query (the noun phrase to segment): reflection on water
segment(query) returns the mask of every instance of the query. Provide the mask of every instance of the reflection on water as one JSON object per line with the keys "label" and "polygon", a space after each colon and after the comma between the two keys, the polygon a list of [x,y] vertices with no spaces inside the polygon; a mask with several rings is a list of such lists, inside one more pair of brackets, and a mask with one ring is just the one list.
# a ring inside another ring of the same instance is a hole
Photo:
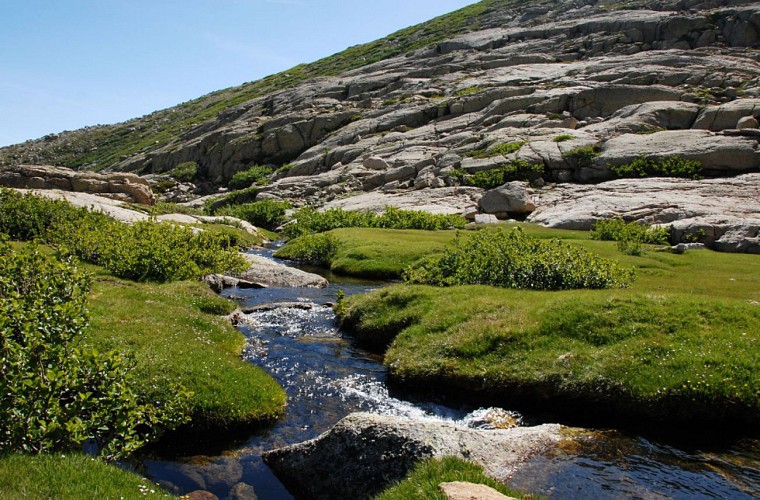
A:
{"label": "reflection on water", "polygon": [[[471,411],[432,404],[414,404],[392,397],[385,386],[386,371],[377,358],[351,345],[350,340],[337,330],[331,309],[323,304],[334,302],[338,288],[348,295],[369,291],[380,284],[353,281],[333,283],[326,289],[277,289],[232,290],[224,293],[246,306],[278,302],[300,302],[312,304],[311,309],[283,308],[249,314],[240,328],[249,340],[246,358],[271,373],[288,393],[287,415],[273,427],[252,437],[241,446],[219,456],[196,456],[176,459],[146,461],[144,466],[153,479],[182,493],[204,488],[223,499],[232,492],[245,493],[252,485],[259,499],[291,498],[288,493],[259,458],[262,451],[314,438],[351,412],[364,411],[421,419],[446,419],[472,426],[483,426],[483,410]],[[519,489],[557,498],[751,498],[760,496],[760,441],[748,440],[730,450],[719,453],[690,453],[637,438],[629,438],[613,431],[590,433],[569,449],[561,448],[549,456],[537,456],[513,475],[511,485]],[[519,415],[504,413],[506,420],[519,420]]]}

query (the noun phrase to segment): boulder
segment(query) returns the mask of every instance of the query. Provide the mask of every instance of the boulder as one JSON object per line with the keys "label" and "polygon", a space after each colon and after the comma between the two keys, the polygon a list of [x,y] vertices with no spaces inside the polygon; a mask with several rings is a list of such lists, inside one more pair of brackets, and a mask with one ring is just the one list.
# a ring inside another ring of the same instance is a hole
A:
{"label": "boulder", "polygon": [[482,466],[487,475],[502,481],[506,480],[515,469],[537,455],[555,449],[563,440],[561,426],[554,424],[499,430],[476,430],[441,421],[410,419],[357,412],[344,418],[330,430],[313,440],[263,453],[263,460],[295,496],[320,499],[345,498],[371,498],[391,484],[404,478],[419,460],[449,456],[465,458]]}
{"label": "boulder", "polygon": [[370,156],[365,158],[362,164],[366,169],[373,170],[381,170],[385,171],[390,168],[387,162],[383,159],[379,157],[375,156]]}
{"label": "boulder", "polygon": [[491,214],[476,214],[474,217],[474,222],[477,224],[497,224],[499,221],[495,215]]}
{"label": "boulder", "polygon": [[458,481],[456,482],[448,482],[439,484],[438,488],[448,500],[517,500],[512,497],[509,497],[486,485]]}
{"label": "boulder", "polygon": [[760,115],[760,98],[753,98],[749,99],[739,99],[720,105],[707,107],[701,112],[693,126],[696,129],[705,129],[713,131],[718,131],[737,128],[738,121],[744,117],[751,116]]}
{"label": "boulder", "polygon": [[483,190],[475,187],[446,187],[437,189],[428,189],[399,193],[386,193],[375,191],[334,200],[327,203],[323,206],[324,209],[339,208],[346,210],[361,210],[379,212],[384,211],[386,206],[390,206],[407,210],[419,210],[437,214],[459,214],[476,204],[482,195]]}
{"label": "boulder", "polygon": [[249,268],[238,277],[240,278],[255,283],[266,286],[279,287],[298,287],[323,288],[328,285],[328,281],[321,276],[281,264],[265,257],[248,254],[242,254],[249,262]]}
{"label": "boulder", "polygon": [[736,127],[736,129],[742,130],[745,129],[756,129],[760,127],[760,124],[756,118],[752,116],[747,116],[738,120]]}
{"label": "boulder", "polygon": [[479,201],[479,206],[482,212],[503,217],[510,213],[523,214],[530,213],[534,211],[536,207],[531,198],[528,192],[528,183],[523,181],[513,181],[505,184],[497,188],[487,191]]}

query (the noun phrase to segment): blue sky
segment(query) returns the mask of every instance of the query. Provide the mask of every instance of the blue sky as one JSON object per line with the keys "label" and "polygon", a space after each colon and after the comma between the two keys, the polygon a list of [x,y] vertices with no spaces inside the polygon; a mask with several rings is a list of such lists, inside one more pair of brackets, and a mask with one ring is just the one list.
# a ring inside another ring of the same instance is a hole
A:
{"label": "blue sky", "polygon": [[114,123],[162,109],[220,89],[237,85],[336,53],[349,46],[370,41],[469,4],[474,0],[153,0],[0,0],[0,146],[89,125]]}

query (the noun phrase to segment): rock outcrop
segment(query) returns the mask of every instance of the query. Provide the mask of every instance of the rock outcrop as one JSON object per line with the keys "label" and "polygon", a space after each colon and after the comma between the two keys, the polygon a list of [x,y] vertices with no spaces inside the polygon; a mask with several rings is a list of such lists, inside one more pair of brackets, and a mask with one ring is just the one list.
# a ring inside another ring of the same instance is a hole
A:
{"label": "rock outcrop", "polygon": [[394,482],[403,479],[418,461],[432,457],[455,456],[473,461],[484,467],[485,474],[504,482],[518,466],[536,455],[554,449],[565,439],[558,424],[546,424],[535,427],[520,427],[504,430],[477,430],[439,421],[424,421],[362,413],[356,413],[344,418],[330,430],[313,440],[264,453],[263,460],[295,495],[311,498],[370,498]]}
{"label": "rock outcrop", "polygon": [[119,173],[99,174],[88,172],[81,172],[61,167],[33,165],[20,165],[0,168],[0,186],[22,189],[33,189],[37,190],[52,189],[81,193],[94,194],[108,198],[140,204],[151,205],[155,203],[155,198],[147,181],[136,175],[128,173]]}

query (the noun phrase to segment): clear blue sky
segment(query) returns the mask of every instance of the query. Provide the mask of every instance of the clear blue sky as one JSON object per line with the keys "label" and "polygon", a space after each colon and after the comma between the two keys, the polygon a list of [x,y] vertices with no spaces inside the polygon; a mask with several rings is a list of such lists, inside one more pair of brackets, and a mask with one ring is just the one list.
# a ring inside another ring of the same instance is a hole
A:
{"label": "clear blue sky", "polygon": [[475,2],[471,0],[45,0],[0,0],[0,146],[89,125],[114,123],[162,109],[220,89],[250,81],[339,52],[349,46],[369,41]]}

